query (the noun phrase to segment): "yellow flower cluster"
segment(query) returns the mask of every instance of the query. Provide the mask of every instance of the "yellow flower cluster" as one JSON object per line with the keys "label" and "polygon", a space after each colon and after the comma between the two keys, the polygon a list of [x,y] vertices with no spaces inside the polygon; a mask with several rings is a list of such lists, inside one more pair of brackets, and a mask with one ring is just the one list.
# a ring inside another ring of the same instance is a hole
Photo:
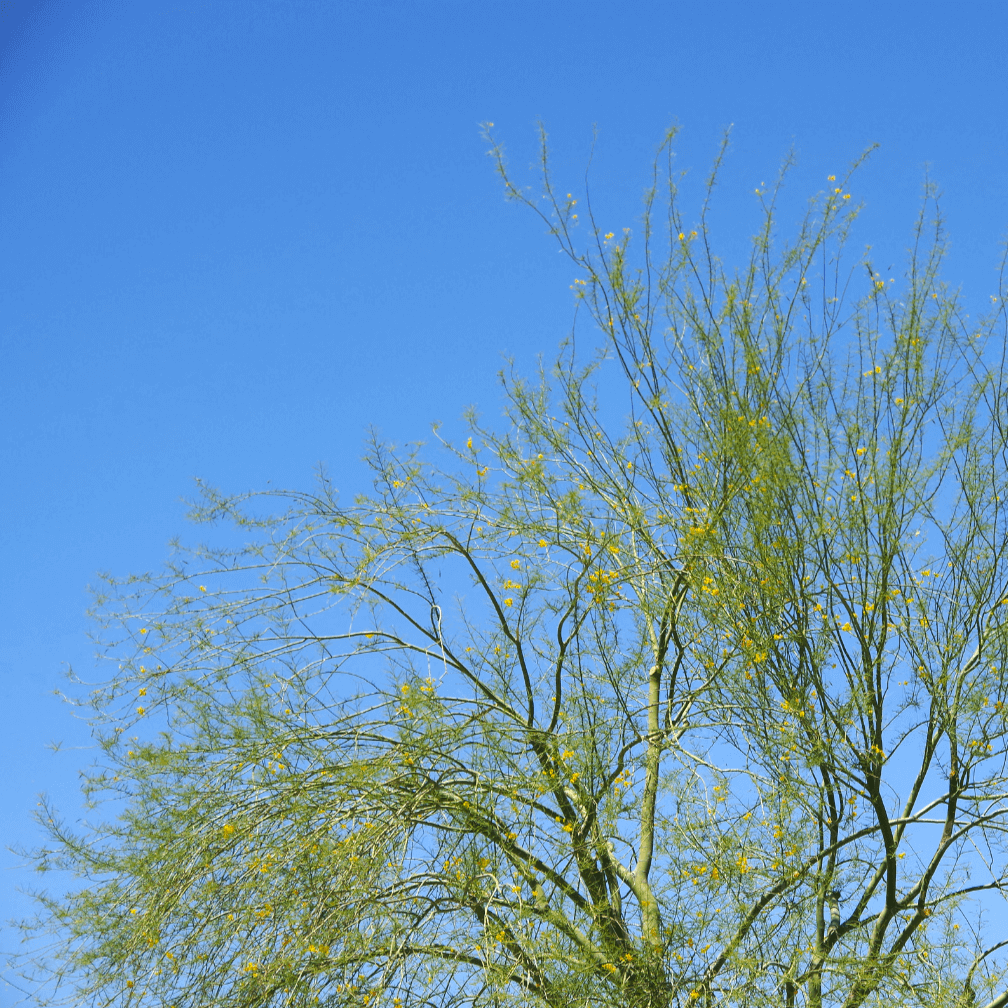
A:
{"label": "yellow flower cluster", "polygon": [[[614,570],[604,570],[590,574],[586,588],[587,592],[593,596],[593,602],[598,603],[603,602],[610,591],[618,576],[618,572]],[[618,590],[614,593],[619,595]]]}

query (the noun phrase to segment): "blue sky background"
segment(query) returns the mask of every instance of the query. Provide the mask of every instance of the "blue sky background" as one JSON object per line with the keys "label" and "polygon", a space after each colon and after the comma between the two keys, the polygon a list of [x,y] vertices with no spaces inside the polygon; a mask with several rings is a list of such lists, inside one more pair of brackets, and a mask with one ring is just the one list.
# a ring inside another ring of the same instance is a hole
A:
{"label": "blue sky background", "polygon": [[[534,157],[536,117],[549,128],[564,189],[581,180],[594,123],[601,131],[592,182],[604,227],[635,226],[649,158],[669,122],[683,125],[677,163],[702,179],[726,125],[735,129],[713,224],[730,261],[757,224],[753,188],[771,178],[791,145],[798,155],[781,222],[794,222],[807,198],[872,142],[881,144],[851,188],[867,205],[853,245],[873,244],[876,264],[898,270],[918,203],[926,163],[942,189],[954,247],[946,277],[980,305],[995,291],[999,246],[1008,229],[1008,7],[1003,2],[703,3],[406,3],[231,0],[123,2],[1,0],[0,5],[0,491],[2,495],[0,603],[0,819],[4,844],[33,844],[36,793],[46,791],[76,817],[76,770],[90,758],[81,726],[53,694],[65,663],[90,673],[86,588],[100,569],[124,573],[160,565],[172,535],[187,533],[183,500],[197,475],[229,489],[307,485],[321,461],[347,495],[367,486],[358,456],[369,423],[394,440],[424,438],[433,419],[453,424],[471,402],[493,419],[501,407],[495,376],[507,352],[525,369],[553,351],[570,326],[572,273],[533,218],[503,199],[477,125],[490,119],[520,173]],[[33,884],[16,854],[0,853],[0,917],[27,911],[15,887]],[[17,991],[4,987],[0,1006],[17,1004]],[[14,934],[3,931],[0,952],[14,946]]]}

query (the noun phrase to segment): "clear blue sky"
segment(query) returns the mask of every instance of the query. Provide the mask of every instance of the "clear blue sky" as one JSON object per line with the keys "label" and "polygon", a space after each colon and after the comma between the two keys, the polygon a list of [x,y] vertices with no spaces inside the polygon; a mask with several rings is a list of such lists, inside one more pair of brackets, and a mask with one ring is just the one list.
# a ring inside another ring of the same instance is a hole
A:
{"label": "clear blue sky", "polygon": [[[943,189],[954,249],[947,277],[980,303],[994,290],[999,243],[1008,229],[1008,6],[1001,2],[819,2],[426,3],[196,0],[0,3],[0,277],[2,492],[0,604],[0,814],[4,843],[33,843],[35,794],[46,790],[76,817],[75,769],[90,758],[81,728],[53,695],[64,662],[90,673],[86,587],[100,568],[123,573],[159,565],[174,534],[187,534],[182,500],[197,475],[230,489],[307,484],[322,461],[346,494],[364,488],[359,446],[369,423],[396,440],[425,437],[432,419],[453,423],[470,402],[499,415],[495,374],[506,351],[525,367],[554,349],[571,322],[570,271],[529,215],[504,202],[477,126],[492,119],[518,170],[531,162],[537,116],[550,128],[563,186],[582,177],[593,123],[601,130],[594,180],[606,227],[634,226],[648,158],[668,123],[682,124],[679,165],[703,176],[724,126],[735,125],[715,226],[729,252],[742,247],[755,222],[752,189],[771,177],[792,144],[799,158],[783,223],[796,218],[803,201],[873,141],[881,145],[851,190],[868,205],[855,244],[874,243],[879,265],[900,264],[927,164]],[[14,854],[0,854],[0,916],[25,912],[15,887],[33,882]]]}

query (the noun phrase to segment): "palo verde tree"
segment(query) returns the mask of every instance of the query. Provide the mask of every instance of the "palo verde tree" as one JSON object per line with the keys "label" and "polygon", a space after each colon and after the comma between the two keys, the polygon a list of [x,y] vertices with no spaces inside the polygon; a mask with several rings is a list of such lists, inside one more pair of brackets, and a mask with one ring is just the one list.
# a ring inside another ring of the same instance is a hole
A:
{"label": "palo verde tree", "polygon": [[73,830],[46,808],[51,838],[38,864],[73,871],[80,882],[64,897],[43,896],[42,922],[59,942],[37,966],[74,1004],[139,1006],[599,1006],[928,1005],[966,1008],[1002,989],[997,938],[984,923],[1006,883],[1008,665],[1008,417],[1003,302],[972,322],[938,275],[946,243],[933,192],[926,193],[903,280],[887,284],[864,259],[846,267],[840,253],[855,215],[847,176],[829,181],[789,243],[778,238],[771,189],[748,263],[730,273],[712,252],[705,209],[689,224],[678,203],[668,136],[657,161],[639,236],[609,232],[552,186],[544,144],[541,199],[517,187],[496,144],[492,151],[508,196],[539,214],[576,268],[579,321],[600,332],[598,355],[583,360],[569,345],[533,380],[506,374],[507,429],[490,430],[473,415],[459,440],[438,435],[438,449],[370,444],[373,491],[344,504],[323,476],[313,491],[227,496],[203,486],[195,519],[235,524],[244,546],[182,550],[162,574],[109,581],[97,604],[112,676],[86,696],[102,756],[85,781],[91,799],[113,799],[107,822]]}

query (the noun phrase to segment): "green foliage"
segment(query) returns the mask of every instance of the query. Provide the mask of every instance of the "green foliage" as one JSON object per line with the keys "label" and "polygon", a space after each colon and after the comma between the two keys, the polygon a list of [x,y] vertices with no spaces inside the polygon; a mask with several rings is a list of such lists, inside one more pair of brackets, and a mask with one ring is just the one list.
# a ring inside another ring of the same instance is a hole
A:
{"label": "green foliage", "polygon": [[[65,941],[41,972],[69,986],[74,1003],[138,1005],[756,1005],[968,1004],[1000,978],[981,926],[980,897],[1004,886],[1007,614],[1004,308],[972,324],[938,278],[945,242],[933,195],[927,192],[903,282],[887,285],[867,261],[846,270],[839,255],[855,215],[845,178],[815,199],[791,244],[778,242],[771,191],[748,265],[733,275],[711,253],[704,209],[695,227],[683,223],[668,155],[670,134],[657,162],[639,239],[605,232],[553,191],[543,142],[543,199],[524,194],[493,147],[507,193],[540,214],[578,270],[576,302],[603,334],[599,355],[583,362],[568,344],[536,381],[503,376],[511,426],[497,434],[472,417],[465,444],[439,438],[441,454],[372,443],[373,492],[343,505],[323,475],[314,492],[228,497],[204,486],[195,519],[235,524],[247,546],[183,551],[163,574],[110,582],[98,606],[114,675],[87,698],[103,757],[85,785],[94,800],[113,798],[115,816],[77,836],[54,817],[40,866],[73,870],[82,883],[63,899],[45,898],[43,922]],[[665,188],[663,238],[656,206]]]}

